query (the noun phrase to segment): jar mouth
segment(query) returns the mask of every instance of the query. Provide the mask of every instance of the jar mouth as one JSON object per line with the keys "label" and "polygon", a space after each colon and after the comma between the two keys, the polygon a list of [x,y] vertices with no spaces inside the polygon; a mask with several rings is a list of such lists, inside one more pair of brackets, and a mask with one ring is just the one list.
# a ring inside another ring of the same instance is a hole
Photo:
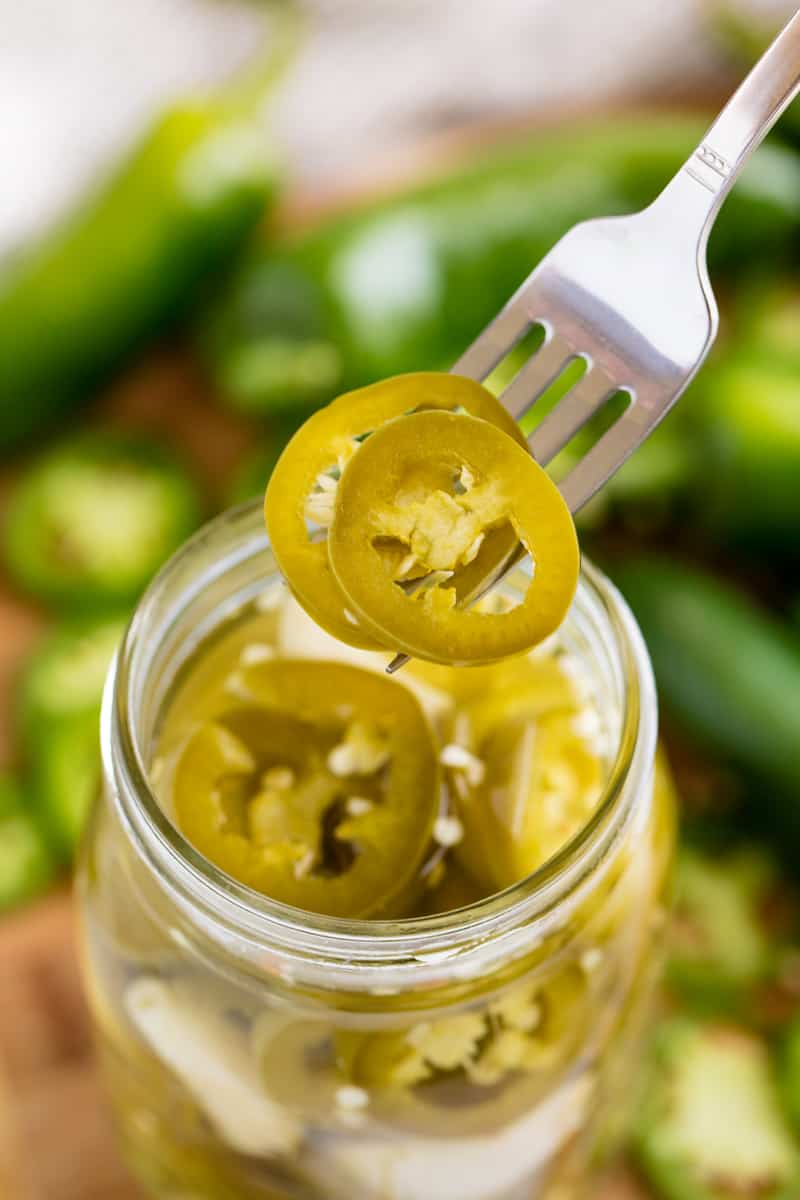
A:
{"label": "jar mouth", "polygon": [[[598,569],[584,560],[578,592],[567,623],[579,612],[586,624],[607,640],[620,690],[620,737],[601,798],[590,820],[555,855],[526,878],[470,906],[440,914],[406,919],[345,919],[308,912],[280,903],[237,882],[198,852],[164,811],[150,785],[143,735],[144,686],[150,683],[160,647],[173,638],[181,619],[214,580],[218,589],[217,604],[199,608],[191,640],[196,647],[222,617],[231,615],[258,595],[258,585],[267,576],[270,553],[258,500],[224,512],[190,539],[156,576],[136,609],[106,683],[102,723],[103,761],[110,797],[132,842],[168,891],[222,926],[263,945],[376,963],[454,951],[502,931],[547,918],[556,912],[610,852],[627,827],[637,794],[652,768],[657,728],[655,689],[650,663],[639,628],[620,593]],[[218,587],[230,576],[243,579],[243,564],[259,558],[265,566],[233,599]]]}

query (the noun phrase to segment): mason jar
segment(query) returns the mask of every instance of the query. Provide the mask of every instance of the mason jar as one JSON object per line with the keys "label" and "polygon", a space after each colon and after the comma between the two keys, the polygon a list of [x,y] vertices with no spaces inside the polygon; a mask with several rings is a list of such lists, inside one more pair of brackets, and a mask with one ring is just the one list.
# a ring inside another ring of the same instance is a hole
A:
{"label": "mason jar", "polygon": [[607,781],[592,819],[560,852],[532,875],[501,893],[456,911],[408,920],[344,920],[293,910],[241,886],[194,850],[164,813],[151,787],[154,749],[166,706],[187,669],[224,630],[274,602],[276,570],[263,530],[260,507],[254,504],[226,513],[199,533],[165,568],[142,599],[106,684],[102,729],[105,788],[90,825],[79,876],[85,974],[108,1092],[127,1160],[150,1196],[183,1200],[532,1200],[575,1196],[619,1118],[657,964],[672,841],[671,797],[655,766],[657,713],[652,673],[641,636],[621,597],[595,568],[585,565],[575,603],[559,637],[598,695],[612,740]]}

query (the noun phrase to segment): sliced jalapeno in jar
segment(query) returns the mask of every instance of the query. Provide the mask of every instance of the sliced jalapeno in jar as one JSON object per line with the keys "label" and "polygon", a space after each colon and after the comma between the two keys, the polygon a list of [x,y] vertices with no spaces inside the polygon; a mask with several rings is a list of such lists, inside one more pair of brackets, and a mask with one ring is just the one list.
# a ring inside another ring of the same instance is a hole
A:
{"label": "sliced jalapeno in jar", "polygon": [[[361,625],[382,644],[420,658],[462,665],[491,662],[526,650],[554,632],[564,618],[577,584],[580,557],[572,518],[557,488],[526,450],[496,426],[468,415],[426,411],[396,418],[375,432],[346,466],[339,484],[328,542],[329,560],[337,581]],[[484,538],[498,529],[505,532],[509,544],[522,543],[533,559],[533,575],[522,602],[502,612],[457,607],[464,571],[482,554]],[[409,579],[421,582],[408,590],[402,586]]]}
{"label": "sliced jalapeno in jar", "polygon": [[575,714],[557,710],[536,717],[534,707],[525,714],[521,706],[511,705],[506,719],[500,719],[475,740],[474,761],[480,768],[470,780],[469,772],[459,772],[452,782],[458,814],[464,827],[464,836],[454,850],[459,862],[490,892],[500,890],[530,875],[573,837],[592,815],[602,790],[604,775],[603,763],[573,728]]}
{"label": "sliced jalapeno in jar", "polygon": [[439,803],[439,774],[434,738],[415,697],[390,679],[356,668],[333,663],[283,660],[243,668],[241,694],[249,698],[195,727],[178,756],[172,784],[175,818],[186,836],[200,852],[242,883],[286,904],[331,915],[364,916],[397,911],[419,877]]}
{"label": "sliced jalapeno in jar", "polygon": [[[344,642],[369,649],[382,649],[387,642],[362,628],[330,567],[326,534],[332,522],[339,480],[345,467],[369,435],[389,421],[411,412],[432,410],[461,411],[493,424],[524,445],[524,438],[516,423],[493,395],[473,380],[448,374],[428,372],[403,375],[345,394],[312,416],[292,438],[272,474],[265,501],[265,516],[274,554],[294,593],[317,623]],[[464,565],[458,594],[465,594],[480,579],[488,564],[501,561],[513,553],[518,543],[511,528],[492,530],[469,566]]]}

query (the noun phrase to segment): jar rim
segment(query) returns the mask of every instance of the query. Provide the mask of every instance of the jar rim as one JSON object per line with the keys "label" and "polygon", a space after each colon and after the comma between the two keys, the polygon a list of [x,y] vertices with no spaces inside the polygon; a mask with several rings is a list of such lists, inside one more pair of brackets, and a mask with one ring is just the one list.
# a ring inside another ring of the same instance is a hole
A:
{"label": "jar rim", "polygon": [[619,745],[600,800],[591,818],[555,855],[526,878],[470,906],[440,914],[406,919],[349,919],[308,912],[275,901],[237,882],[196,851],[165,812],[152,789],[135,716],[134,660],[152,632],[148,630],[148,617],[174,579],[189,579],[192,557],[216,541],[249,532],[250,554],[269,550],[258,500],[224,512],[201,529],[165,565],[144,594],[129,625],[107,681],[103,705],[102,742],[105,779],[126,832],[161,882],[186,911],[187,904],[230,937],[240,937],[265,953],[279,949],[296,956],[381,965],[424,960],[470,948],[499,933],[540,922],[556,912],[609,853],[627,826],[641,784],[653,767],[657,723],[655,687],[649,659],[639,628],[621,594],[597,568],[584,560],[576,603],[598,607],[611,635],[624,682]]}

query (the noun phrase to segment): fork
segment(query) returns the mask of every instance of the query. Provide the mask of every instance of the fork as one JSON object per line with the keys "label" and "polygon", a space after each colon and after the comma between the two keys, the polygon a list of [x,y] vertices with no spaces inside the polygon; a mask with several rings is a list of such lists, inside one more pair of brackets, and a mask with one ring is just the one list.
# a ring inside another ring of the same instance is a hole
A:
{"label": "fork", "polygon": [[[542,328],[545,338],[502,393],[499,399],[514,418],[521,419],[565,369],[577,358],[585,362],[583,375],[529,435],[528,444],[536,460],[545,467],[613,396],[624,394],[628,401],[622,413],[558,484],[573,515],[597,492],[662,420],[700,369],[717,334],[718,310],[707,272],[706,245],[715,217],[746,162],[800,88],[800,14],[798,10],[755,65],[686,162],[649,207],[630,216],[589,220],[571,229],[542,260],[498,314],[456,362],[451,372],[483,382],[535,325]],[[484,581],[469,599],[474,601],[497,581],[502,571]],[[386,668],[391,675],[409,659],[400,653]]]}

